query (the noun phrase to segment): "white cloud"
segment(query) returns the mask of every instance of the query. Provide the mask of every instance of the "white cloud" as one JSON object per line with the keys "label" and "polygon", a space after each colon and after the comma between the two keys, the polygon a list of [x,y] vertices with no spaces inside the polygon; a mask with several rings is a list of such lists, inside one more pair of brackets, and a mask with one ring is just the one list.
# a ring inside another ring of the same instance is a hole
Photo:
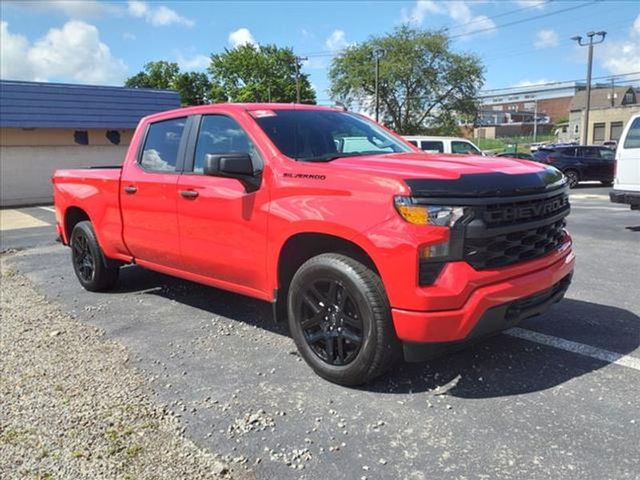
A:
{"label": "white cloud", "polygon": [[108,46],[100,41],[99,30],[94,26],[78,20],[70,20],[61,29],[53,28],[43,37],[30,46],[26,37],[10,34],[6,22],[2,22],[2,35],[1,52],[2,78],[26,80],[70,79],[82,83],[117,84],[122,82],[127,72],[127,66],[122,60],[113,57]]}
{"label": "white cloud", "polygon": [[36,78],[29,62],[25,61],[29,47],[29,43],[26,37],[16,34],[12,34],[9,30],[7,22],[3,21],[0,24],[0,37],[2,40],[0,43],[0,78],[4,79],[19,80],[35,80]]}
{"label": "white cloud", "polygon": [[231,32],[228,37],[228,41],[232,48],[236,48],[243,45],[257,45],[256,41],[248,28],[243,27]]}
{"label": "white cloud", "polygon": [[139,18],[144,18],[146,22],[156,27],[161,26],[166,26],[176,24],[191,27],[196,23],[192,20],[184,17],[180,15],[175,11],[165,6],[152,7],[146,2],[139,0],[128,0],[128,12],[131,16]]}
{"label": "white cloud", "polygon": [[338,51],[347,48],[352,44],[347,41],[345,31],[338,29],[332,32],[330,36],[326,39],[325,44],[328,49],[332,51]]}
{"label": "white cloud", "polygon": [[537,9],[543,9],[545,6],[550,0],[516,0],[516,4],[522,7],[531,7]]}
{"label": "white cloud", "polygon": [[197,54],[190,56],[186,56],[181,53],[178,53],[177,58],[177,62],[179,66],[182,71],[186,70],[188,71],[197,70],[205,70],[210,64],[210,57],[202,54]]}
{"label": "white cloud", "polygon": [[309,69],[319,69],[317,70],[326,69],[327,67],[327,63],[324,58],[316,57],[309,57],[308,59],[303,62],[305,67]]}
{"label": "white cloud", "polygon": [[629,31],[628,38],[622,41],[606,41],[601,45],[595,48],[599,49],[596,54],[597,58],[601,59],[600,64],[607,70],[613,74],[624,74],[637,71],[640,64],[640,15],[638,15],[634,21]]}
{"label": "white cloud", "polygon": [[496,24],[490,18],[485,15],[474,15],[467,2],[463,1],[440,2],[436,2],[432,0],[418,0],[411,10],[401,9],[401,21],[412,25],[419,26],[423,24],[429,14],[436,15],[447,15],[453,22],[449,33],[453,36],[467,37],[479,33],[493,33],[496,29]]}
{"label": "white cloud", "polygon": [[536,39],[534,43],[535,48],[538,49],[550,48],[555,47],[559,45],[559,38],[557,33],[553,30],[539,30],[536,35]]}

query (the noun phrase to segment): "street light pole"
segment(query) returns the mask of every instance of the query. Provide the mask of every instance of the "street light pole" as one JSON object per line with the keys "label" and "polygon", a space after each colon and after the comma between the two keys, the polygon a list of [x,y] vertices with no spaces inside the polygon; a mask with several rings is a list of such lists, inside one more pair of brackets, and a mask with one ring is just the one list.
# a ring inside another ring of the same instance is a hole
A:
{"label": "street light pole", "polygon": [[[582,36],[576,36],[571,39],[577,41],[579,46],[588,46],[588,61],[586,87],[586,105],[584,119],[582,138],[582,145],[588,145],[589,114],[590,108],[591,82],[593,57],[593,46],[603,42],[606,35],[606,31],[602,31],[598,32],[589,32],[586,34],[589,40],[590,41],[582,43]],[[594,41],[594,36],[598,36],[600,40]]]}
{"label": "street light pole", "polygon": [[384,54],[384,50],[378,48],[374,50],[375,68],[375,121],[378,122],[379,120],[379,74],[380,60]]}

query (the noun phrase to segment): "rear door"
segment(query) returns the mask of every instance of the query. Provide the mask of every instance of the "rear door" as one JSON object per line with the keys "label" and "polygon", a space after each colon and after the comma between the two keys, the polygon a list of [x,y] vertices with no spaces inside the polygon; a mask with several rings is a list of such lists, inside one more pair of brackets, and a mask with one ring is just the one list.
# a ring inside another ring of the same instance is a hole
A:
{"label": "rear door", "polygon": [[125,162],[122,174],[120,198],[123,222],[123,237],[128,249],[136,259],[158,265],[180,268],[180,257],[177,215],[177,184],[186,146],[186,129],[188,121],[187,117],[179,117],[148,124],[140,150],[131,154],[136,157]]}
{"label": "rear door", "polygon": [[592,147],[587,146],[583,147],[578,147],[578,156],[583,167],[582,166],[581,180],[600,180],[606,176],[605,160],[600,155],[600,149],[597,147]]}

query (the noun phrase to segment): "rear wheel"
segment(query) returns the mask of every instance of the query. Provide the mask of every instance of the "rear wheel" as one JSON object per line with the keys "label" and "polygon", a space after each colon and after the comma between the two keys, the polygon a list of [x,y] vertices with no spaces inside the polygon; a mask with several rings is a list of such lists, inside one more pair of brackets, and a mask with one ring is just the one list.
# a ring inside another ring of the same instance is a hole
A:
{"label": "rear wheel", "polygon": [[290,285],[288,299],[288,314],[290,331],[301,355],[317,374],[330,381],[344,385],[356,385],[368,382],[387,371],[400,357],[401,349],[392,324],[390,308],[380,277],[368,267],[348,256],[337,254],[321,254],[305,262],[295,274]]}
{"label": "rear wheel", "polygon": [[97,241],[92,225],[89,221],[82,221],[76,224],[72,232],[70,241],[72,261],[75,273],[80,283],[86,290],[93,291],[102,291],[111,289],[117,281],[119,271],[118,267],[108,265],[105,260],[104,255]]}
{"label": "rear wheel", "polygon": [[568,171],[563,172],[567,179],[570,188],[574,188],[578,186],[580,180],[578,172],[574,170],[566,170]]}

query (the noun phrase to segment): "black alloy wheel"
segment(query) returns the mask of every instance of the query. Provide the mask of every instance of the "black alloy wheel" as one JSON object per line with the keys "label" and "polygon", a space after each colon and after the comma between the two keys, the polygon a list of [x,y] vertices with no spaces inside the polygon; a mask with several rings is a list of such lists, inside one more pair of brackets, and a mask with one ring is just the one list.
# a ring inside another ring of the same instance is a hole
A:
{"label": "black alloy wheel", "polygon": [[577,172],[573,170],[569,170],[563,173],[566,177],[570,188],[574,188],[578,186],[579,182],[579,176]]}
{"label": "black alloy wheel", "polygon": [[89,241],[85,233],[81,231],[75,237],[72,245],[73,259],[78,275],[83,282],[91,282],[95,276],[95,260],[89,247]]}
{"label": "black alloy wheel", "polygon": [[322,360],[331,365],[346,365],[353,361],[362,347],[364,330],[361,313],[355,301],[343,283],[335,279],[320,279],[311,283],[302,294],[303,301],[298,305],[296,316],[299,320],[306,340],[312,351]]}

